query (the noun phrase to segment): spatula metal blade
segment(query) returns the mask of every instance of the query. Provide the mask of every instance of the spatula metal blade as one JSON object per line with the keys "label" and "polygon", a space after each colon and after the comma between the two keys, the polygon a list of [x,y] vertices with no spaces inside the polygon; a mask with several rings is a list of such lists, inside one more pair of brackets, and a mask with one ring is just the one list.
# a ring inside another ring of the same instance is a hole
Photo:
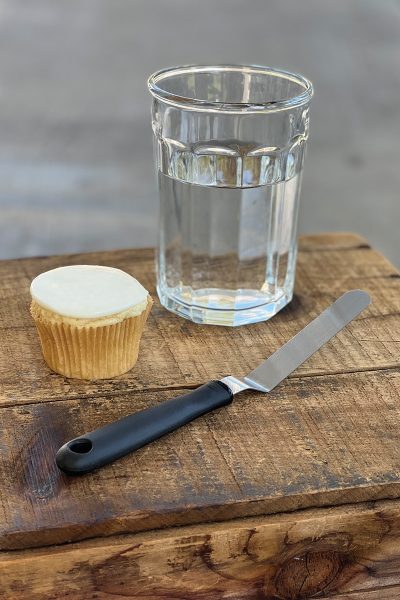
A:
{"label": "spatula metal blade", "polygon": [[269,392],[341,330],[363,310],[370,304],[370,296],[362,290],[353,290],[344,294],[322,313],[254,370],[242,379],[249,386],[265,392]]}

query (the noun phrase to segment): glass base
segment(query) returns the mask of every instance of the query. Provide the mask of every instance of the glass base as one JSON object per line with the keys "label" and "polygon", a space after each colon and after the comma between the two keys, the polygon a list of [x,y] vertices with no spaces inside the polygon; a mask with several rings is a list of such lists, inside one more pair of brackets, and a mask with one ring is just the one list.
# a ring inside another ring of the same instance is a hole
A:
{"label": "glass base", "polygon": [[[162,305],[168,310],[195,323],[234,327],[268,320],[283,308],[291,301],[294,292],[283,291],[274,298],[267,298],[265,294],[252,290],[240,290],[240,302],[235,301],[238,297],[238,291],[224,290],[212,290],[208,289],[198,290],[194,293],[197,304],[189,304],[181,297],[163,292],[160,287],[157,287],[158,296]],[[206,297],[208,300],[207,304],[203,301]],[[225,307],[221,308],[221,299]]]}

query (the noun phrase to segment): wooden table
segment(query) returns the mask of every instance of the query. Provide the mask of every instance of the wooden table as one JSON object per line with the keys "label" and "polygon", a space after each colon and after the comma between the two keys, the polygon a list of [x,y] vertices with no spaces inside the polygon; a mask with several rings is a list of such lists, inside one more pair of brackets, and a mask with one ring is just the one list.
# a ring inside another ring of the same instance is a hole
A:
{"label": "wooden table", "polygon": [[[30,280],[40,272],[60,265],[86,263],[118,266],[136,276],[154,294],[153,250],[133,250],[0,262],[0,550],[0,599],[20,600],[65,599],[72,600],[129,598],[174,600],[345,598],[351,600],[378,600],[400,598],[400,275],[388,261],[370,248],[363,238],[350,234],[331,234],[301,238],[294,302],[269,322],[236,329],[198,326],[168,313],[156,302],[143,337],[139,362],[133,371],[117,379],[98,382],[71,381],[51,372],[43,362],[34,325],[28,313]],[[370,292],[374,304],[267,397],[250,391],[230,405],[95,473],[76,478],[63,475],[54,464],[54,453],[65,440],[211,380],[229,374],[244,375],[294,334],[344,291],[358,287]]]}

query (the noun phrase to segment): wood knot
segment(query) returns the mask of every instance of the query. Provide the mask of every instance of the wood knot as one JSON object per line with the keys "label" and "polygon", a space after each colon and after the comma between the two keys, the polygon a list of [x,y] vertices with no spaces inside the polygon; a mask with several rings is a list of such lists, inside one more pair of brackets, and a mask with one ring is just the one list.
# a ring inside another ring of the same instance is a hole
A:
{"label": "wood knot", "polygon": [[276,573],[274,582],[275,586],[276,596],[281,599],[288,600],[299,600],[312,597],[316,594],[331,588],[341,571],[346,559],[344,555],[340,552],[335,550],[315,551],[310,550],[296,556],[291,557],[282,564]]}

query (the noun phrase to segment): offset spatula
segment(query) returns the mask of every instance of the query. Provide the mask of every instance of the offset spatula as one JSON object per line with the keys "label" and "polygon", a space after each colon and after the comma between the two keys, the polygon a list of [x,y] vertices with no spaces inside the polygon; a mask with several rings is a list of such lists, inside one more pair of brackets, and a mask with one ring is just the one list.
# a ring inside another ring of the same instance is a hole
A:
{"label": "offset spatula", "polygon": [[58,467],[69,474],[84,474],[105,465],[147,444],[197,418],[213,410],[231,403],[235,394],[248,389],[264,392],[269,392],[336,334],[370,304],[369,294],[360,290],[353,290],[344,294],[302,330],[248,375],[241,378],[230,376],[207,383],[191,392],[127,416],[117,421],[68,442],[57,451],[56,460]]}

